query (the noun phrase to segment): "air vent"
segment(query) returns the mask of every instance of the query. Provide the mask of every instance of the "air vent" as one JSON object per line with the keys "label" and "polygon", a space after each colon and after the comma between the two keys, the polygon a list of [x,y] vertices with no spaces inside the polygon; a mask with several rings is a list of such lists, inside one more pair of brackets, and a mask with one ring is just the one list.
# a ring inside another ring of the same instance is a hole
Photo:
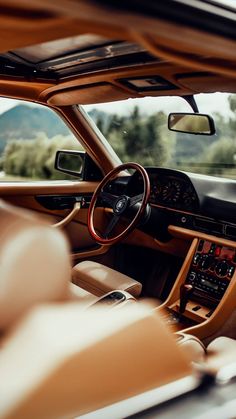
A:
{"label": "air vent", "polygon": [[236,236],[236,227],[232,226],[226,225],[226,230],[225,228],[226,233],[226,237],[227,236],[235,238]]}
{"label": "air vent", "polygon": [[196,218],[194,221],[195,227],[198,229],[212,233],[221,234],[223,234],[223,224],[215,222],[201,218]]}

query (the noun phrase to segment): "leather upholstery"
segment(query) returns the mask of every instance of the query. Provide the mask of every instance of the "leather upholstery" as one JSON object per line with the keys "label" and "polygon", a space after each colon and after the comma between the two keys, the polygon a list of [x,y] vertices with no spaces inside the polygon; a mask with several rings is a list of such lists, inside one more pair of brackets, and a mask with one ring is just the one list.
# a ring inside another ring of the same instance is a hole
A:
{"label": "leather upholstery", "polygon": [[236,349],[236,340],[226,337],[222,336],[215,339],[208,345],[207,350],[207,358],[205,367],[210,374],[217,375],[217,378],[223,380],[223,382],[227,382],[231,377],[235,377],[235,371]]}
{"label": "leather upholstery", "polygon": [[93,294],[97,296],[101,296],[111,291],[115,290],[119,290],[126,291],[132,295],[137,298],[140,294],[142,289],[142,284],[135,280],[129,277],[110,268],[96,262],[88,261],[83,261],[74,266],[72,270],[72,282],[77,285],[83,288]]}
{"label": "leather upholstery", "polygon": [[37,217],[33,216],[30,212],[20,210],[5,203],[0,200],[0,240],[1,244],[0,253],[0,330],[7,329],[27,311],[36,304],[47,302],[60,301],[68,298],[68,294],[71,269],[67,241],[61,232],[50,228],[47,224]]}
{"label": "leather upholstery", "polygon": [[[176,344],[172,335],[157,313],[141,303],[137,303],[119,310],[108,310],[103,307],[97,307],[87,311],[80,309],[80,305],[76,303],[52,304],[35,309],[27,315],[12,334],[5,340],[0,357],[0,418],[9,419],[57,419],[73,418],[160,386],[192,374],[192,368],[186,356]],[[123,409],[120,415],[97,415],[97,417],[127,417]]]}
{"label": "leather upholstery", "polygon": [[95,303],[98,299],[97,297],[89,292],[78,286],[72,283],[70,283],[69,299],[73,301],[82,301],[89,304]]}
{"label": "leather upholstery", "polygon": [[222,355],[227,353],[231,351],[235,351],[236,354],[236,340],[223,336],[215,339],[208,345],[207,350],[209,356],[214,355]]}
{"label": "leather upholstery", "polygon": [[197,337],[179,332],[177,334],[177,341],[178,343],[182,348],[186,354],[190,361],[199,363],[204,362],[206,354],[206,350],[203,344]]}

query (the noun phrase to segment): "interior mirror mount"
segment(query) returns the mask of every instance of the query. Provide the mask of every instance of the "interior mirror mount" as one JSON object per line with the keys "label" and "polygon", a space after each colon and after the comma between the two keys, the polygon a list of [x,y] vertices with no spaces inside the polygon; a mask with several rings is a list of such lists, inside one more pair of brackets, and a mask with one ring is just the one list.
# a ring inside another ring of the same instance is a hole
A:
{"label": "interior mirror mount", "polygon": [[215,126],[214,121],[212,117],[206,114],[192,113],[170,113],[168,119],[168,126],[169,130],[179,132],[192,134],[199,135],[215,135]]}

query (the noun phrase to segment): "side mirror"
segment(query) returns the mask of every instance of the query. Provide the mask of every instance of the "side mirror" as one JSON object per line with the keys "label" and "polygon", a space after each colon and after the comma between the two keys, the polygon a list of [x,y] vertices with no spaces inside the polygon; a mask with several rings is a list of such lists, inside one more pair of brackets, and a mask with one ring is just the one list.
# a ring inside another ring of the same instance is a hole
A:
{"label": "side mirror", "polygon": [[78,177],[83,177],[83,172],[85,157],[85,152],[83,151],[69,150],[59,150],[56,152],[55,163],[55,169],[64,173]]}
{"label": "side mirror", "polygon": [[204,135],[215,135],[215,129],[214,120],[208,115],[196,113],[170,113],[168,119],[168,126],[169,130],[173,131],[193,134]]}
{"label": "side mirror", "polygon": [[85,181],[99,181],[103,178],[103,174],[101,170],[98,166],[92,159],[85,151],[69,150],[58,150],[56,153],[54,167],[57,170],[62,172],[79,178]]}

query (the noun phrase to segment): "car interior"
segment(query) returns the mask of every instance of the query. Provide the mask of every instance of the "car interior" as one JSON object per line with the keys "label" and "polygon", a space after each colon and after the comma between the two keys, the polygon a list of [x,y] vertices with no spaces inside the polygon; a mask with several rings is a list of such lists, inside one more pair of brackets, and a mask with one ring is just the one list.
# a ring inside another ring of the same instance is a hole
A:
{"label": "car interior", "polygon": [[[0,319],[0,395],[0,418],[85,418],[162,417],[178,408],[182,418],[189,417],[189,408],[198,415],[225,403],[224,418],[235,412],[234,395],[236,332],[236,176],[234,171],[236,156],[233,134],[236,128],[235,7],[214,0],[142,2],[60,0],[0,1],[0,141],[0,234],[1,238]],[[161,144],[153,122],[160,124],[165,142]],[[151,112],[163,100],[164,106],[153,120]],[[181,103],[170,110],[170,104],[176,97]],[[196,160],[195,150],[203,155],[206,161]],[[216,107],[208,110],[210,99]]]}

